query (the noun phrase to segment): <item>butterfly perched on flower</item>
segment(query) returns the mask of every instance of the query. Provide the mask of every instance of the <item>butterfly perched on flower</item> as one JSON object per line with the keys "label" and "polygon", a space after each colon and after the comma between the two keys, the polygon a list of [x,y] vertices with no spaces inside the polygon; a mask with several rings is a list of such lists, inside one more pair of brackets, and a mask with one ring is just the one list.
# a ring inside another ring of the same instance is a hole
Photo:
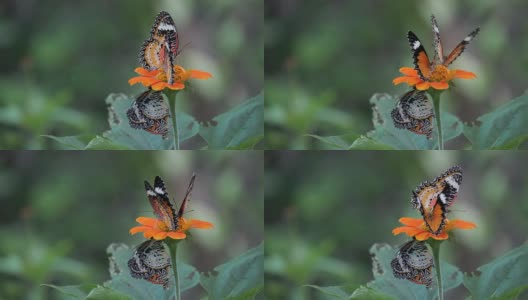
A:
{"label": "butterfly perched on flower", "polygon": [[395,108],[391,111],[391,117],[396,128],[402,129],[406,129],[417,134],[426,135],[428,139],[432,139],[433,123],[434,114],[433,109],[433,104],[424,91],[420,91],[413,89],[402,96],[398,101]]}
{"label": "butterfly perched on flower", "polygon": [[452,205],[458,194],[462,180],[462,169],[458,166],[454,166],[434,179],[432,182],[426,181],[423,182],[413,191],[411,201],[413,208],[418,209],[420,212],[428,229],[434,234],[439,234],[445,226],[446,218],[447,208]]}
{"label": "butterfly perched on flower", "polygon": [[168,130],[169,106],[159,91],[153,91],[149,89],[138,96],[134,101],[131,108],[127,110],[127,117],[132,128],[145,130],[156,135],[161,135],[163,139],[168,139]]}
{"label": "butterfly perched on flower", "polygon": [[170,200],[163,181],[159,176],[155,176],[154,187],[153,187],[145,180],[145,187],[149,201],[157,217],[168,230],[176,230],[180,227],[179,220],[183,215],[187,204],[190,200],[190,199],[196,176],[197,175],[193,174],[186,193],[178,211],[176,212]]}
{"label": "butterfly perched on flower", "polygon": [[143,279],[155,284],[160,284],[167,290],[169,286],[169,271],[171,267],[171,258],[162,241],[152,240],[152,239],[144,242],[139,245],[134,252],[133,257],[128,260],[128,266],[132,277],[138,279]]}
{"label": "butterfly perched on flower", "polygon": [[143,44],[140,50],[139,61],[143,68],[149,71],[158,70],[163,70],[167,77],[167,81],[169,84],[173,84],[175,79],[174,66],[176,56],[179,54],[179,39],[176,26],[172,18],[168,12],[162,11],[157,16],[150,32],[150,36]]}
{"label": "butterfly perched on flower", "polygon": [[443,46],[441,41],[439,29],[434,15],[431,16],[431,21],[433,29],[434,41],[433,45],[435,53],[434,54],[433,60],[430,60],[421,42],[416,35],[411,31],[408,32],[408,40],[412,51],[415,68],[422,80],[431,81],[436,81],[447,76],[446,72],[450,71],[446,68],[457,59],[462,53],[466,47],[479,32],[481,28],[477,28],[470,33],[451,51],[449,55],[444,56]]}
{"label": "butterfly perched on flower", "polygon": [[424,285],[428,288],[431,288],[433,280],[433,276],[432,269],[434,264],[433,260],[433,256],[431,252],[423,241],[417,241],[413,239],[402,246],[398,251],[395,258],[390,262],[394,277],[402,279],[406,279],[418,284]]}

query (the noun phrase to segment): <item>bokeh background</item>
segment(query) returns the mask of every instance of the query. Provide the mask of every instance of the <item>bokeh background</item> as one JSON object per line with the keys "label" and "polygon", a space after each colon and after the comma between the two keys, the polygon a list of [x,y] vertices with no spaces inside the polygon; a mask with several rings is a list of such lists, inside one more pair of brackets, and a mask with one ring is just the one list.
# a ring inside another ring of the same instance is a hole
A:
{"label": "bokeh background", "polygon": [[133,71],[138,65],[138,55],[140,47],[148,36],[156,16],[163,9],[172,15],[178,29],[182,51],[176,62],[184,67],[209,71],[215,77],[206,81],[193,80],[191,86],[178,96],[178,109],[187,113],[204,122],[257,94],[263,89],[263,0],[234,1],[192,0],[129,1],[125,0],[107,1],[78,1],[56,0],[46,1],[24,0],[2,0],[0,7],[0,149],[31,149],[56,148],[56,144],[40,135],[62,136],[100,133],[109,128],[105,98],[111,93],[124,93],[137,96],[145,88],[139,85],[129,86],[128,79],[136,75]]}
{"label": "bokeh background", "polygon": [[[355,288],[373,279],[369,249],[375,243],[387,243],[394,246],[402,246],[409,238],[403,235],[393,236],[391,230],[400,225],[398,218],[405,216],[419,218],[421,214],[410,206],[411,193],[423,180],[432,180],[453,165],[458,164],[463,168],[463,180],[460,191],[449,217],[475,222],[478,227],[472,230],[457,230],[450,241],[442,244],[442,259],[457,266],[464,272],[469,272],[525,242],[527,238],[528,218],[528,177],[524,166],[528,156],[527,152],[483,152],[427,151],[419,152],[373,151],[346,153],[338,152],[287,151],[283,152],[265,152],[265,222],[266,226],[265,263],[266,294],[269,299],[327,299],[313,289],[305,286],[312,284],[326,286],[347,285]],[[464,299],[468,291],[462,286],[446,294],[446,299]]]}
{"label": "bokeh background", "polygon": [[[457,1],[413,0],[401,1],[381,0],[365,1],[271,0],[265,1],[266,111],[266,149],[310,149],[325,146],[305,134],[315,134],[324,136],[349,134],[356,135],[365,133],[373,128],[372,115],[369,99],[375,93],[387,93],[401,95],[410,88],[403,85],[393,86],[392,79],[400,75],[398,69],[403,66],[412,66],[412,58],[407,39],[407,30],[415,32],[424,44],[429,55],[433,55],[430,15],[434,14],[438,21],[445,52],[450,51],[472,30],[480,26],[481,32],[452,66],[477,73],[478,78],[474,80],[456,80],[457,87],[442,95],[443,109],[455,114],[464,122],[472,122],[479,116],[524,93],[528,68],[528,20],[525,16],[528,6],[525,0],[488,1],[466,0]],[[468,142],[463,136],[452,142],[457,149]]]}
{"label": "bokeh background", "polygon": [[[116,242],[136,246],[145,240],[140,233],[131,237],[128,230],[137,224],[135,220],[138,216],[154,216],[145,193],[143,181],[147,180],[152,183],[156,174],[163,178],[171,198],[179,205],[184,196],[193,171],[197,174],[191,202],[188,206],[186,217],[214,222],[215,228],[207,230],[193,230],[191,239],[186,241],[180,246],[179,257],[183,262],[193,265],[201,272],[210,271],[215,267],[260,244],[264,238],[263,163],[262,151],[217,151],[139,152],[48,152],[28,151],[24,152],[3,152],[0,161],[0,299],[26,299],[31,300],[64,299],[52,289],[39,285],[45,283],[60,285],[73,285],[85,283],[101,283],[110,279],[106,249],[109,244]],[[187,299],[199,299],[203,294],[203,289],[196,287],[182,294]]]}

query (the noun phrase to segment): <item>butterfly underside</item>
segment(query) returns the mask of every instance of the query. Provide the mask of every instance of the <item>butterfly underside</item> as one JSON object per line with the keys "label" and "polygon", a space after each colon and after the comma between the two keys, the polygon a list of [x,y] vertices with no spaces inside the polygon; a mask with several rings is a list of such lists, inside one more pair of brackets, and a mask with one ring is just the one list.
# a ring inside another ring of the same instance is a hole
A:
{"label": "butterfly underside", "polygon": [[412,240],[405,244],[400,248],[395,257],[391,262],[391,266],[394,276],[397,278],[409,280],[418,284],[424,285],[428,288],[431,288],[433,280],[433,273],[432,271],[434,263],[432,254],[423,241]]}
{"label": "butterfly underside", "polygon": [[432,14],[431,21],[433,32],[433,45],[435,53],[434,54],[433,60],[430,60],[419,38],[411,31],[408,32],[408,40],[412,51],[415,68],[422,80],[428,80],[431,76],[433,71],[437,65],[442,65],[446,67],[453,63],[464,51],[466,47],[475,37],[479,32],[481,28],[477,28],[471,32],[451,51],[449,55],[444,56],[443,46],[441,41],[439,28],[435,17]]}
{"label": "butterfly underside", "polygon": [[396,128],[408,130],[417,134],[424,135],[429,139],[432,139],[434,113],[432,101],[429,99],[424,91],[412,90],[403,95],[396,104],[396,108],[391,111],[391,117]]}
{"label": "butterfly underside", "polygon": [[436,234],[440,233],[445,225],[446,216],[448,207],[452,205],[458,194],[462,180],[462,169],[458,166],[454,166],[449,169],[436,178],[431,182],[427,181],[422,182],[413,192],[411,203],[414,209],[419,209],[426,224],[432,233]]}
{"label": "butterfly underside", "polygon": [[150,71],[162,69],[167,76],[168,84],[174,84],[174,70],[173,70],[176,57],[179,53],[179,39],[176,26],[172,18],[169,13],[162,11],[157,16],[151,30],[150,36],[143,44],[140,50],[139,61],[142,67]]}
{"label": "butterfly underside", "polygon": [[129,121],[129,125],[133,128],[137,129],[141,129],[156,135],[161,135],[163,139],[168,139],[169,123],[169,107],[162,95],[161,92],[157,91],[147,90],[138,96],[134,101],[131,108],[127,110],[127,117]]}
{"label": "butterfly underside", "polygon": [[166,290],[169,286],[169,273],[171,266],[171,258],[162,241],[148,240],[138,246],[134,253],[132,258],[129,259],[128,266],[132,277],[138,279],[143,279],[155,284],[163,285]]}

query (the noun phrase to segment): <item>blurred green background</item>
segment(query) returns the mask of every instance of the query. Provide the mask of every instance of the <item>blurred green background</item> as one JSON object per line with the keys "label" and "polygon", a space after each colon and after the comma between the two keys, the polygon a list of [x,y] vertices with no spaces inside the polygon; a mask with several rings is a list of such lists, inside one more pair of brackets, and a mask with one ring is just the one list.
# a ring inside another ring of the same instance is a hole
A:
{"label": "blurred green background", "polygon": [[[208,230],[192,230],[192,238],[181,244],[179,257],[183,262],[193,265],[201,272],[210,271],[215,267],[259,244],[264,239],[263,162],[262,152],[215,151],[143,152],[124,151],[83,153],[77,152],[48,152],[29,151],[25,152],[3,152],[0,161],[0,259],[0,299],[64,299],[52,289],[39,284],[74,285],[84,283],[102,283],[109,278],[106,248],[110,243],[117,242],[135,246],[145,240],[140,233],[131,237],[128,230],[137,224],[135,220],[138,216],[154,216],[145,193],[143,181],[147,180],[152,183],[156,174],[163,178],[171,198],[179,205],[184,196],[193,171],[197,174],[191,202],[187,209],[186,217],[214,222],[215,228]],[[198,287],[184,293],[184,297],[197,300],[204,292]]]}
{"label": "blurred green background", "polygon": [[[421,152],[401,151],[355,152],[351,153],[311,151],[295,152],[265,152],[265,195],[266,253],[265,266],[266,294],[269,299],[327,299],[311,288],[302,286],[311,284],[323,286],[348,285],[356,287],[373,279],[369,248],[375,243],[387,243],[394,246],[400,246],[410,238],[403,235],[393,236],[391,230],[400,225],[398,219],[404,216],[419,218],[421,214],[410,206],[411,193],[423,180],[432,180],[453,165],[458,164],[463,168],[463,180],[457,200],[451,208],[450,218],[467,220],[477,224],[477,228],[472,230],[457,230],[448,242],[442,244],[442,259],[457,266],[464,272],[469,272],[525,242],[528,225],[528,176],[525,171],[525,163],[528,159],[528,152],[487,152],[425,151]],[[464,287],[446,293],[446,299],[462,299],[468,295]]]}
{"label": "blurred green background", "polygon": [[[403,85],[393,86],[392,79],[400,75],[398,69],[403,66],[412,66],[412,59],[407,39],[407,30],[415,32],[424,44],[431,58],[433,54],[430,15],[434,13],[438,21],[445,52],[450,51],[473,29],[480,26],[481,32],[452,67],[475,72],[479,78],[472,80],[456,80],[457,87],[442,95],[443,109],[455,114],[464,122],[474,121],[477,117],[522,94],[526,88],[526,76],[528,69],[528,20],[525,15],[528,8],[528,2],[524,0],[491,1],[465,0],[426,1],[416,0],[401,1],[381,0],[365,1],[271,0],[265,2],[266,110],[266,149],[311,149],[325,146],[305,134],[329,135],[362,134],[373,128],[372,115],[369,99],[375,93],[387,93],[401,95],[410,88]],[[468,142],[463,136],[452,142],[460,147]]]}
{"label": "blurred green background", "polygon": [[[40,1],[24,0],[2,0],[0,7],[0,149],[37,149],[56,148],[54,142],[40,135],[62,136],[100,133],[108,128],[105,98],[111,93],[138,94],[145,89],[141,85],[129,86],[128,79],[136,75],[133,71],[138,65],[139,48],[148,36],[156,15],[162,10],[168,11],[172,16],[179,31],[180,45],[186,45],[176,62],[187,68],[204,70],[213,74],[213,78],[207,81],[191,80],[191,86],[178,96],[178,109],[191,115],[200,121],[206,121],[257,94],[263,89],[263,2],[259,0],[235,1],[196,0],[164,1],[73,1],[61,0]],[[192,144],[181,145],[185,148],[192,148]]]}

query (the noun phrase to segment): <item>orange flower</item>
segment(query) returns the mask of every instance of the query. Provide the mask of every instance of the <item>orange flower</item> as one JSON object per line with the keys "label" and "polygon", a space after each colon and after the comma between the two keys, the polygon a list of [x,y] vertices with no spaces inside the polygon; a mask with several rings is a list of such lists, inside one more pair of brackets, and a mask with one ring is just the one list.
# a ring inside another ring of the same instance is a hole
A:
{"label": "orange flower", "polygon": [[175,73],[174,76],[175,80],[173,84],[169,84],[167,81],[167,76],[164,71],[160,69],[149,71],[141,67],[136,68],[134,71],[140,75],[132,78],[128,81],[130,85],[133,85],[139,83],[143,84],[145,87],[149,87],[156,91],[162,90],[166,88],[174,90],[180,90],[185,88],[184,82],[190,79],[208,79],[213,76],[209,73],[204,71],[194,70],[186,70],[182,67],[176,64],[173,69]]}
{"label": "orange flower", "polygon": [[476,228],[476,224],[469,222],[461,220],[450,220],[446,219],[444,229],[440,233],[436,235],[430,232],[426,225],[424,220],[420,218],[420,219],[411,218],[407,217],[399,218],[399,222],[405,225],[405,226],[394,228],[392,232],[395,235],[402,233],[404,233],[411,237],[413,237],[417,240],[422,241],[432,238],[436,240],[444,240],[448,239],[448,232],[455,229],[471,229]]}
{"label": "orange flower", "polygon": [[130,229],[130,234],[135,234],[141,232],[143,232],[144,237],[148,239],[153,238],[157,240],[162,240],[168,237],[175,239],[185,239],[186,237],[185,232],[192,228],[203,229],[208,229],[213,227],[213,224],[205,221],[197,220],[192,219],[188,220],[182,217],[178,218],[178,229],[171,231],[164,222],[156,218],[143,217],[139,217],[135,220],[143,226],[137,226]]}
{"label": "orange flower", "polygon": [[471,72],[462,70],[450,70],[445,66],[440,64],[435,66],[430,76],[427,80],[423,80],[419,75],[416,69],[408,67],[403,67],[398,70],[405,76],[398,77],[393,80],[393,84],[396,85],[403,83],[406,83],[411,86],[415,86],[419,90],[426,90],[431,87],[438,90],[444,90],[449,88],[448,82],[456,78],[467,79],[472,79],[477,78],[475,74]]}

